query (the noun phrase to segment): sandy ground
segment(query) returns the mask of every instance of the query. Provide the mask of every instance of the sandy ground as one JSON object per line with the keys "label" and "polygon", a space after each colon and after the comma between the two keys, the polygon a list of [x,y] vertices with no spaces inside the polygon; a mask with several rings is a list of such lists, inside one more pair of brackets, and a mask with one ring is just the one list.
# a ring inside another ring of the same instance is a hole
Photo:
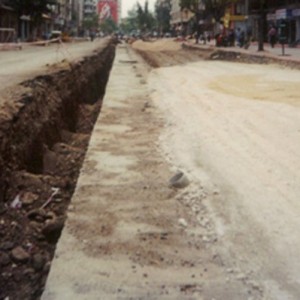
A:
{"label": "sandy ground", "polygon": [[154,70],[150,76],[149,88],[153,90],[152,97],[159,109],[165,112],[166,125],[160,139],[162,148],[170,161],[187,171],[195,182],[215,185],[220,196],[217,200],[212,199],[208,200],[220,239],[220,251],[224,253],[225,261],[235,262],[245,272],[252,272],[265,287],[265,295],[272,299],[298,299],[300,295],[299,283],[300,267],[298,256],[300,249],[299,229],[300,224],[299,211],[300,179],[299,174],[300,124],[299,71],[293,71],[272,66],[260,66],[206,61],[183,66]]}
{"label": "sandy ground", "polygon": [[[214,61],[206,61],[150,70],[128,47],[120,46],[118,51],[101,114],[96,124],[75,194],[69,211],[67,224],[58,245],[43,299],[205,299],[210,300],[299,299],[300,266],[298,256],[300,245],[298,230],[300,223],[299,212],[300,178],[299,173],[300,125],[299,72],[274,66],[248,65]],[[190,185],[181,190],[168,188],[168,180],[178,170],[182,170],[190,180]]]}

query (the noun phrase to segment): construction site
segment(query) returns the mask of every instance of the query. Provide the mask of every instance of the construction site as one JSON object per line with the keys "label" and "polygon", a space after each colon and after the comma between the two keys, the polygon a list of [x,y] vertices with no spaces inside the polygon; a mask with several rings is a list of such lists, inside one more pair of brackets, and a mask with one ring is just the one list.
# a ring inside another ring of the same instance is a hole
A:
{"label": "construction site", "polygon": [[89,42],[52,44],[44,47],[37,45],[0,52],[0,299],[7,300],[145,299],[212,300],[296,300],[300,298],[299,228],[300,162],[300,145],[299,48],[285,56],[269,51],[260,54],[255,50],[217,48],[211,45],[195,45],[191,42],[163,39],[125,43],[112,36]]}

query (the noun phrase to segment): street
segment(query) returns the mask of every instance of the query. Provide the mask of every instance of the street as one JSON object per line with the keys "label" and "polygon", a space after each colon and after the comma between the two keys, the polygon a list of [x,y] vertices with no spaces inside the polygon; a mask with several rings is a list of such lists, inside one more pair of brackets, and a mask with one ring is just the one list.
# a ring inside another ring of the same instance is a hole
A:
{"label": "street", "polygon": [[[214,61],[182,62],[183,53],[175,46],[163,45],[158,42],[156,52],[153,44],[147,54],[150,60],[158,55],[163,66],[164,56],[168,66],[151,70],[128,46],[119,46],[102,111],[97,121],[68,216],[68,221],[58,245],[43,299],[189,299],[300,299],[299,281],[300,267],[298,256],[300,245],[298,230],[300,225],[299,212],[300,177],[298,173],[300,140],[299,71],[273,66]],[[182,190],[170,189],[167,181],[179,170],[183,171],[191,183]],[[175,59],[180,56],[180,65],[170,66],[170,55]],[[138,48],[148,50],[148,45],[139,42]],[[189,61],[196,59],[190,54]]]}
{"label": "street", "polygon": [[221,237],[220,251],[225,252],[226,261],[232,261],[241,266],[245,273],[252,272],[261,280],[265,287],[270,299],[297,299],[300,294],[299,285],[300,265],[297,256],[300,250],[300,243],[298,229],[300,224],[299,213],[299,198],[300,190],[299,173],[300,124],[299,71],[283,70],[273,66],[246,65],[223,62],[203,62],[184,66],[155,70],[150,77],[150,88],[155,90],[153,97],[156,105],[164,112],[167,125],[160,140],[164,153],[180,168],[188,171],[199,185],[207,181],[217,189],[220,196],[217,200],[209,201],[209,205],[218,225],[218,233]]}
{"label": "street", "polygon": [[96,39],[93,43],[88,41],[77,43],[68,43],[52,44],[48,46],[25,46],[22,50],[6,51],[0,51],[0,91],[2,95],[0,95],[0,105],[3,101],[3,95],[4,91],[27,79],[31,78],[36,75],[45,74],[45,73],[58,68],[64,66],[81,58],[85,55],[91,54],[97,48],[101,47],[102,39]]}

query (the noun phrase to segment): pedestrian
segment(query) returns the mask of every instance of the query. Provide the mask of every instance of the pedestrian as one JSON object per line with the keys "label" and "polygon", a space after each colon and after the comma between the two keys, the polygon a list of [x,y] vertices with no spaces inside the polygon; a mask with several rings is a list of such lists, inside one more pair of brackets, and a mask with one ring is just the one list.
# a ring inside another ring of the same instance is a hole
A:
{"label": "pedestrian", "polygon": [[229,47],[233,47],[235,43],[235,34],[233,30],[231,28],[228,34],[228,45]]}
{"label": "pedestrian", "polygon": [[269,42],[272,48],[274,48],[276,42],[276,38],[277,32],[275,27],[273,26],[272,26],[269,31],[268,34]]}
{"label": "pedestrian", "polygon": [[241,49],[244,45],[245,41],[245,35],[244,31],[239,28],[237,28],[237,35],[236,33],[237,39],[237,47],[238,45]]}
{"label": "pedestrian", "polygon": [[96,35],[94,30],[90,30],[90,38],[91,42],[93,42],[95,38]]}
{"label": "pedestrian", "polygon": [[239,43],[240,48],[244,47],[245,41],[245,34],[243,30],[240,32]]}

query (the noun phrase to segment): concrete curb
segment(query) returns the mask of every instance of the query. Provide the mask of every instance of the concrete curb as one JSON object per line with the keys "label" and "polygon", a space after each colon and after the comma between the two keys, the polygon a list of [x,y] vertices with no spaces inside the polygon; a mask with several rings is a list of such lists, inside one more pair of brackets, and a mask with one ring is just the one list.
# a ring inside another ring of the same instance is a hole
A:
{"label": "concrete curb", "polygon": [[250,52],[249,50],[241,49],[216,47],[209,45],[210,46],[200,45],[194,45],[183,43],[182,46],[184,49],[201,51],[202,52],[211,52],[210,59],[215,60],[222,60],[235,61],[247,63],[269,64],[273,63],[285,66],[291,68],[296,69],[300,69],[300,59],[292,56],[279,56],[268,52],[256,53]]}

